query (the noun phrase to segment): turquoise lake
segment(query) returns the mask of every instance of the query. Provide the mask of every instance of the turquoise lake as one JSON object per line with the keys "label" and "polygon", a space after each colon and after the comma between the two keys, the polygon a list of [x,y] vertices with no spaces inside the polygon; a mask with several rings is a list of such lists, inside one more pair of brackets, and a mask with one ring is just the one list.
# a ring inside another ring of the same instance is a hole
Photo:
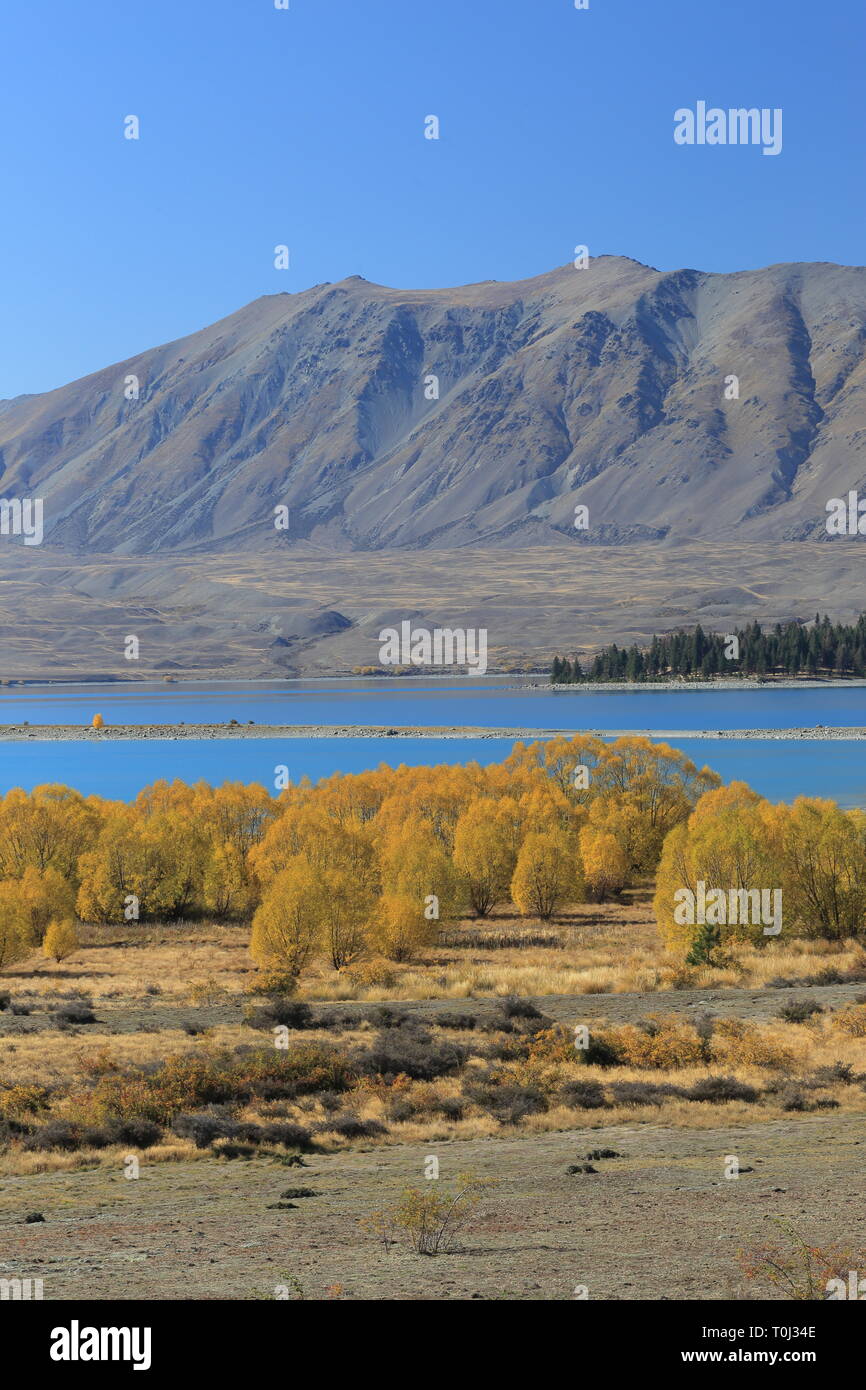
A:
{"label": "turquoise lake", "polygon": [[396,688],[378,681],[283,682],[264,685],[212,683],[180,685],[104,685],[20,686],[0,693],[0,724],[88,724],[98,710],[109,724],[226,723],[230,720],[280,725],[469,726],[483,728],[701,730],[787,728],[819,725],[866,726],[866,687],[843,684],[818,688],[668,691],[647,689],[614,692],[589,690],[557,691],[516,686],[513,677],[431,681],[419,677]]}
{"label": "turquoise lake", "polygon": [[[256,781],[273,788],[276,766],[286,765],[293,782],[307,774],[313,781],[337,771],[355,772],[385,764],[390,766],[500,761],[514,746],[509,739],[364,738],[335,739],[149,740],[145,742],[46,741],[32,740],[0,744],[0,790],[57,782],[112,798],[128,799],[158,777],[216,783],[228,780]],[[828,796],[847,806],[866,806],[866,741],[716,740],[688,738],[669,740],[700,766],[708,765],[726,780],[743,779],[771,800],[790,800],[799,795]]]}
{"label": "turquoise lake", "polygon": [[[89,724],[96,711],[110,724],[245,723],[295,725],[417,726],[664,731],[751,729],[866,725],[866,686],[839,685],[818,688],[718,690],[555,691],[516,684],[513,677],[476,680],[421,680],[384,687],[381,681],[278,682],[263,685],[220,683],[115,685],[21,686],[0,692],[0,724]],[[513,746],[511,738],[359,737],[346,738],[160,739],[108,743],[27,739],[0,743],[0,790],[57,782],[109,797],[129,798],[158,778],[217,783],[227,780],[257,781],[272,789],[277,766],[286,765],[293,781],[379,766],[501,761]],[[866,805],[866,742],[673,738],[668,739],[700,766],[709,765],[726,780],[743,779],[772,799],[785,800],[800,794],[831,796],[847,806]]]}

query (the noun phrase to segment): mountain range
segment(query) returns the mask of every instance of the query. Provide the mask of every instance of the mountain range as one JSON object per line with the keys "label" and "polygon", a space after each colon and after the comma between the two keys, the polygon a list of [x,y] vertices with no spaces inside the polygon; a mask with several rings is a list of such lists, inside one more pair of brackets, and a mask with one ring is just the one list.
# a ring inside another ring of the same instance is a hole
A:
{"label": "mountain range", "polygon": [[[682,624],[729,632],[746,623],[811,619],[818,607],[847,622],[866,609],[858,536],[828,536],[827,503],[866,487],[866,268],[797,263],[729,274],[656,270],[628,258],[605,256],[523,281],[415,291],[388,289],[356,277],[297,293],[265,296],[208,328],[49,392],[0,401],[0,496],[43,499],[43,544],[0,536],[0,677],[185,674],[200,676],[332,675],[377,662],[377,631],[409,617],[436,626],[488,627],[492,668],[546,665],[553,651],[585,652],[605,643],[639,641]],[[130,631],[141,637],[141,662],[134,670],[122,655]]]}
{"label": "mountain range", "polygon": [[[525,546],[569,542],[619,545],[700,538],[781,541],[826,538],[826,504],[866,479],[866,268],[796,263],[725,275],[686,270],[663,273],[624,257],[603,256],[582,270],[568,266],[526,281],[418,291],[387,289],[357,277],[297,293],[264,296],[210,327],[47,393],[0,402],[0,489],[5,496],[43,497],[47,545],[126,556],[244,550],[303,542],[335,551]],[[275,507],[288,508],[287,530],[275,529]],[[575,529],[575,506],[589,509],[586,529]]]}

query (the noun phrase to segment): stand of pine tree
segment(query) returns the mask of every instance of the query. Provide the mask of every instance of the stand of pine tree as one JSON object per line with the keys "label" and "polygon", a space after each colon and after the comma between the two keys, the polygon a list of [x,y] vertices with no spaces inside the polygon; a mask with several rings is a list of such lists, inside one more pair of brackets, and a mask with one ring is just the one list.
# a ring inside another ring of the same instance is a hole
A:
{"label": "stand of pine tree", "polygon": [[765,632],[757,621],[730,634],[705,633],[700,624],[691,631],[680,629],[663,636],[654,635],[648,648],[621,648],[614,644],[601,649],[584,671],[578,658],[553,657],[550,680],[557,685],[614,681],[639,682],[659,681],[675,677],[710,679],[716,676],[857,678],[866,676],[866,614],[861,614],[855,625],[831,624],[829,617],[817,615],[811,626],[799,622],[779,623]]}

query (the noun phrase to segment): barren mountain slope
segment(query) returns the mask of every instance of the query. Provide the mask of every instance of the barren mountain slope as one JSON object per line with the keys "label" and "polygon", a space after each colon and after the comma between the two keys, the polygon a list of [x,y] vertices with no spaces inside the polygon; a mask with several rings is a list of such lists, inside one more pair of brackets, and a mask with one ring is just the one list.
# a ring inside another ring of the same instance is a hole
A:
{"label": "barren mountain slope", "polygon": [[[770,542],[824,536],[825,503],[866,478],[866,269],[793,264],[724,276],[688,270],[664,274],[622,257],[599,257],[584,271],[569,266],[524,282],[424,291],[391,290],[358,279],[260,299],[213,326],[49,393],[0,403],[0,459],[3,494],[44,497],[47,544],[128,556],[217,549],[253,552],[306,540],[325,549],[445,549],[575,542],[614,544],[693,538]],[[289,532],[275,531],[273,508],[282,503],[290,508]],[[589,505],[589,531],[574,531],[575,504]],[[725,400],[725,377],[739,377],[739,400]],[[141,385],[137,402],[123,395],[132,375]],[[433,374],[439,379],[439,399],[427,399]]]}

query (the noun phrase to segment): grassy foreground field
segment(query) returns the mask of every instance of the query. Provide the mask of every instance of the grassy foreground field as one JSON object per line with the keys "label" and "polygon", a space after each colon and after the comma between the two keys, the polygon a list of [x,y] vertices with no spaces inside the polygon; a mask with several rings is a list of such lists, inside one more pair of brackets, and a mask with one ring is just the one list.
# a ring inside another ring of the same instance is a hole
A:
{"label": "grassy foreground field", "polygon": [[[5,1142],[0,1157],[0,1277],[43,1278],[46,1298],[405,1298],[568,1299],[579,1287],[602,1299],[766,1298],[777,1295],[765,1278],[745,1275],[737,1255],[779,1236],[778,1217],[813,1245],[862,1252],[866,1243],[861,1181],[866,1105],[866,953],[856,944],[807,941],[731,946],[719,968],[683,966],[663,953],[644,885],[614,903],[577,905],[542,925],[501,906],[488,920],[448,924],[441,944],[403,965],[373,957],[338,973],[320,963],[307,972],[297,997],[261,995],[244,928],[225,925],[110,926],[82,928],[80,949],[62,964],[15,965],[0,980],[0,1057]],[[436,1259],[417,1252],[405,1193],[454,1197],[462,1174],[473,1175],[465,1225]],[[132,1085],[144,1131],[111,1129],[120,1094],[127,1104]],[[276,1056],[297,1065],[289,1088],[256,1060]],[[579,1026],[587,1027],[589,1049],[574,1046]]]}
{"label": "grassy foreground field", "polygon": [[[428,1146],[402,1143],[386,1149],[364,1147],[307,1159],[308,1167],[289,1170],[270,1160],[144,1166],[139,1182],[126,1182],[117,1166],[4,1180],[0,1197],[5,1275],[14,1268],[45,1280],[45,1298],[272,1299],[279,1287],[309,1299],[572,1299],[577,1285],[586,1285],[591,1299],[774,1298],[774,1289],[744,1278],[736,1252],[766,1238],[769,1214],[790,1219],[808,1240],[825,1245],[828,1231],[843,1231],[849,1245],[866,1245],[866,1218],[862,1203],[862,1117],[800,1115],[756,1126],[733,1118],[727,1125],[684,1133],[669,1125],[636,1122],[590,1131],[531,1134],[509,1131],[493,1142],[475,1139],[437,1143],[443,1182],[467,1166],[496,1183],[455,1253],[433,1259],[416,1254],[405,1241],[387,1251],[358,1221],[422,1180]],[[569,1175],[566,1169],[596,1146],[610,1147],[624,1156],[596,1163],[597,1175]],[[753,1172],[725,1181],[723,1155],[735,1153]],[[296,1201],[293,1209],[271,1209],[296,1184],[316,1194]],[[20,1212],[35,1207],[45,1213],[45,1224],[21,1225]]]}

